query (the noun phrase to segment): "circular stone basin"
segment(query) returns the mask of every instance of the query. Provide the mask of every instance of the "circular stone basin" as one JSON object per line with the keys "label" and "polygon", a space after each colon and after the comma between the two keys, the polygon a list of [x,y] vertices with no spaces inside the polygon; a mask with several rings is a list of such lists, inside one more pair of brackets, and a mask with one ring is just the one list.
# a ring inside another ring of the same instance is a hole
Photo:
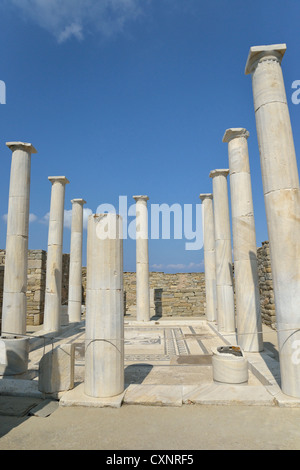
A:
{"label": "circular stone basin", "polygon": [[242,349],[238,346],[222,346],[212,350],[213,355],[212,357],[213,377],[214,381],[224,383],[233,384],[237,384],[244,383],[248,382],[248,362],[244,355]]}
{"label": "circular stone basin", "polygon": [[27,338],[15,335],[5,335],[0,337],[0,376],[14,375],[21,374],[27,371],[28,366],[29,346],[29,339]]}

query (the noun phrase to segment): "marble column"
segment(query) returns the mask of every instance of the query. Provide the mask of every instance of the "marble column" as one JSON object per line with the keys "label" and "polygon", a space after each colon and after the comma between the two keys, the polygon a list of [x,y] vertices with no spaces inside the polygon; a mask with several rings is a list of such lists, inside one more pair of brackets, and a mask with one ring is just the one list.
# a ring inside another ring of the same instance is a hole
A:
{"label": "marble column", "polygon": [[238,343],[245,352],[260,352],[263,348],[259,285],[258,276],[256,239],[251,180],[247,139],[250,133],[244,128],[232,128],[226,130],[222,141],[228,144],[230,180],[232,224],[234,268],[236,303],[236,318]]}
{"label": "marble column", "polygon": [[26,300],[27,282],[28,244],[29,209],[30,189],[31,154],[37,153],[36,149],[29,143],[17,142],[8,142],[6,145],[12,152],[9,195],[6,246],[5,269],[3,295],[2,322],[2,334],[24,335],[26,332],[26,322],[27,304]]}
{"label": "marble column", "polygon": [[232,251],[228,195],[227,178],[229,171],[228,169],[218,169],[211,171],[210,176],[212,179],[214,207],[215,243],[216,265],[216,281],[217,303],[217,313],[218,331],[223,332],[231,333],[235,332],[235,312],[232,267]]}
{"label": "marble column", "polygon": [[[118,215],[111,213],[107,214],[92,214],[88,220],[87,261],[86,313],[86,341],[85,364],[85,394],[97,398],[104,398],[119,395],[124,391],[124,309],[123,286],[123,239],[122,218]],[[106,237],[100,236],[105,233]]]}
{"label": "marble column", "polygon": [[71,233],[70,252],[69,275],[68,304],[68,321],[71,322],[81,322],[82,289],[82,249],[83,227],[83,206],[87,202],[83,199],[72,199],[72,216]]}
{"label": "marble column", "polygon": [[202,200],[203,212],[202,221],[203,219],[203,229],[204,251],[205,278],[206,300],[206,315],[207,321],[212,322],[217,321],[217,310],[216,287],[216,273],[215,250],[215,237],[214,226],[213,203],[213,194],[200,194],[200,199]]}
{"label": "marble column", "polygon": [[65,176],[56,176],[48,178],[52,185],[50,211],[49,223],[46,277],[45,307],[44,308],[44,331],[58,332],[60,330],[61,318],[61,299],[62,277],[62,260],[63,240],[64,218],[65,187],[69,182]]}
{"label": "marble column", "polygon": [[137,311],[136,315],[137,321],[150,321],[150,306],[149,265],[148,242],[148,219],[147,200],[149,200],[148,196],[133,196],[136,202],[136,291]]}
{"label": "marble column", "polygon": [[282,58],[286,50],[286,44],[250,47],[245,73],[252,75],[252,83],[254,104],[263,186],[268,231],[276,313],[281,376],[281,385],[283,393],[300,398],[300,363],[299,359],[300,339],[300,205],[299,178],[292,130],[281,65]]}

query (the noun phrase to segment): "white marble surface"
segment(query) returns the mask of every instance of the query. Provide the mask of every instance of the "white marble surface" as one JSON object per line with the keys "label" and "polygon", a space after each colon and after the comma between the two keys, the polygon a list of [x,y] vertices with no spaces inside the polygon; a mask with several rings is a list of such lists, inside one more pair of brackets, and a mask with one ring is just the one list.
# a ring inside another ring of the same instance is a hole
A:
{"label": "white marble surface", "polygon": [[[242,356],[236,356],[229,353],[220,353],[217,348],[213,348],[212,352],[213,354],[212,358],[213,380],[221,383],[234,384],[239,384],[244,383],[248,381],[248,362],[242,351]],[[235,346],[238,348],[240,346]]]}
{"label": "white marble surface", "polygon": [[[106,398],[121,394],[124,389],[124,310],[123,287],[123,260],[122,219],[119,215],[111,214],[94,214],[89,217],[88,224],[87,257],[86,315],[85,364],[85,394],[95,398]],[[105,227],[109,227],[108,237],[102,239],[99,237]]]}
{"label": "white marble surface", "polygon": [[230,177],[231,207],[232,219],[233,249],[236,301],[237,321],[236,319],[238,342],[243,350],[257,352],[263,349],[259,285],[258,276],[256,238],[252,192],[248,147],[247,141],[249,134],[245,128],[231,128],[226,130],[222,141],[228,143],[228,153]]}
{"label": "white marble surface", "polygon": [[269,241],[278,333],[278,339],[281,369],[282,389],[285,394],[300,398],[300,365],[295,357],[300,340],[300,319],[299,315],[300,295],[300,210],[299,177],[292,130],[281,65],[282,58],[286,49],[285,43],[266,46],[257,46],[250,49],[245,73],[251,73],[254,104],[265,204]]}
{"label": "white marble surface", "polygon": [[213,203],[213,194],[200,194],[200,199],[202,200],[203,212],[203,224],[204,254],[205,276],[206,307],[206,317],[208,321],[217,321],[217,304],[216,281],[215,234],[214,226]]}
{"label": "white marble surface", "polygon": [[232,252],[228,196],[227,177],[229,173],[229,169],[218,169],[213,171],[209,174],[212,179],[213,190],[214,210],[215,244],[216,266],[216,284],[217,306],[217,320],[219,331],[228,332],[235,332],[235,319],[232,264]]}
{"label": "white marble surface", "polygon": [[11,149],[12,153],[7,222],[6,249],[4,282],[3,291],[2,322],[2,333],[21,334],[26,334],[26,310],[27,302],[26,298],[27,282],[28,243],[29,208],[30,190],[31,168],[31,154],[36,152],[35,148],[30,143],[16,142],[8,142],[6,145]]}
{"label": "white marble surface", "polygon": [[71,231],[70,254],[69,275],[68,298],[68,316],[70,322],[80,322],[81,318],[82,290],[82,256],[83,222],[83,205],[87,202],[83,199],[72,199],[72,218]]}
{"label": "white marble surface", "polygon": [[44,319],[44,331],[59,332],[61,325],[60,315],[61,309],[61,295],[62,273],[62,257],[63,237],[64,215],[65,187],[69,182],[65,176],[55,176],[48,178],[52,185],[51,190],[51,199],[49,220],[48,237],[47,265],[46,270],[46,283],[45,296]]}
{"label": "white marble surface", "polygon": [[137,196],[133,196],[136,202],[136,301],[137,321],[150,321],[150,300],[149,269],[148,236],[148,211],[147,206],[148,196],[139,195]]}
{"label": "white marble surface", "polygon": [[51,394],[66,391],[72,389],[74,386],[74,376],[75,354],[75,346],[72,344],[63,344],[44,354],[39,364],[39,368],[38,387],[40,391],[47,394]]}

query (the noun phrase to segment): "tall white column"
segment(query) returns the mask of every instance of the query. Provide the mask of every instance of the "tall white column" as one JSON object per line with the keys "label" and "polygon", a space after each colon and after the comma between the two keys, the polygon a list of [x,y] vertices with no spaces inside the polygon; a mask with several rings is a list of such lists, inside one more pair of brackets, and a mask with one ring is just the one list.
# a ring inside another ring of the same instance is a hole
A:
{"label": "tall white column", "polygon": [[213,189],[214,209],[215,241],[216,267],[217,314],[218,328],[219,332],[226,332],[230,333],[235,332],[235,310],[233,284],[232,261],[232,251],[228,195],[227,178],[229,171],[228,169],[217,169],[212,171],[209,176],[212,178]]}
{"label": "tall white column", "polygon": [[286,44],[250,47],[245,73],[252,75],[252,82],[255,114],[262,175],[264,196],[268,231],[277,323],[282,391],[288,395],[300,398],[300,366],[299,359],[300,337],[300,205],[299,178],[291,124],[281,66],[281,61],[286,49]]}
{"label": "tall white column", "polygon": [[203,210],[203,225],[204,253],[205,275],[206,303],[206,317],[208,321],[213,322],[217,320],[217,309],[216,286],[216,273],[215,250],[215,231],[214,226],[213,203],[213,194],[200,194],[200,199],[202,200]]}
{"label": "tall white column", "polygon": [[228,143],[228,148],[230,179],[232,226],[236,305],[237,331],[238,343],[245,352],[260,352],[263,348],[259,285],[258,276],[256,239],[252,192],[250,170],[247,140],[250,132],[243,128],[231,128],[226,131],[222,141]]}
{"label": "tall white column", "polygon": [[102,398],[115,396],[121,394],[124,389],[124,310],[123,287],[123,239],[122,219],[119,215],[111,214],[92,214],[88,220],[87,261],[86,313],[86,341],[85,364],[85,394],[93,397]]}
{"label": "tall white column", "polygon": [[133,196],[136,202],[136,288],[137,310],[137,321],[150,321],[150,304],[149,265],[148,242],[148,219],[147,200],[149,200],[148,196]]}
{"label": "tall white column", "polygon": [[60,331],[61,315],[61,299],[62,277],[62,261],[63,239],[64,217],[65,185],[69,183],[65,176],[55,176],[48,178],[52,185],[49,224],[46,278],[45,306],[44,311],[44,330],[56,332]]}
{"label": "tall white column", "polygon": [[83,227],[83,205],[87,202],[83,199],[72,199],[72,216],[71,235],[70,252],[69,275],[68,304],[68,316],[69,322],[81,322],[82,290],[82,249]]}
{"label": "tall white column", "polygon": [[26,300],[27,282],[28,248],[29,203],[30,193],[31,153],[37,153],[35,148],[29,143],[17,142],[9,142],[6,144],[12,153],[8,210],[6,248],[5,267],[3,299],[2,320],[2,334],[7,333],[24,335],[26,332],[26,322],[27,304]]}

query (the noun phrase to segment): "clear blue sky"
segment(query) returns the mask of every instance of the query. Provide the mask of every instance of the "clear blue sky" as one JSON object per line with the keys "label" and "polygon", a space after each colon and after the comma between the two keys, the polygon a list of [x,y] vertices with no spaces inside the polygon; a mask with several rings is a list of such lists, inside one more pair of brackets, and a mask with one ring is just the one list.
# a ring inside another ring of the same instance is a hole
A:
{"label": "clear blue sky", "polygon": [[[228,127],[245,127],[250,131],[249,147],[257,241],[258,246],[268,238],[266,225],[250,76],[243,75],[250,45],[287,43],[287,51],[282,63],[298,159],[300,152],[300,106],[292,103],[292,82],[300,79],[300,4],[298,0],[259,0],[246,1],[238,0],[57,0],[0,0],[0,79],[6,83],[6,105],[0,105],[0,145],[1,167],[0,202],[0,247],[5,249],[6,229],[5,216],[7,212],[11,153],[4,143],[13,140],[31,142],[39,152],[32,156],[29,249],[47,249],[48,226],[44,219],[50,207],[50,184],[47,176],[64,175],[71,181],[66,188],[66,212],[71,210],[71,199],[81,197],[87,200],[86,208],[94,212],[101,203],[113,204],[117,208],[119,195],[128,196],[128,205],[134,203],[132,195],[147,194],[152,204],[199,204],[198,194],[212,191],[209,173],[212,169],[228,167],[227,144],[222,143],[223,134]],[[170,272],[203,271],[203,250],[189,251],[185,249],[186,240],[150,240],[150,269]],[[127,239],[124,243],[124,270],[135,270],[135,242]],[[64,232],[64,252],[69,252],[70,230],[67,226]],[[86,240],[85,229],[83,255],[85,264]]]}

